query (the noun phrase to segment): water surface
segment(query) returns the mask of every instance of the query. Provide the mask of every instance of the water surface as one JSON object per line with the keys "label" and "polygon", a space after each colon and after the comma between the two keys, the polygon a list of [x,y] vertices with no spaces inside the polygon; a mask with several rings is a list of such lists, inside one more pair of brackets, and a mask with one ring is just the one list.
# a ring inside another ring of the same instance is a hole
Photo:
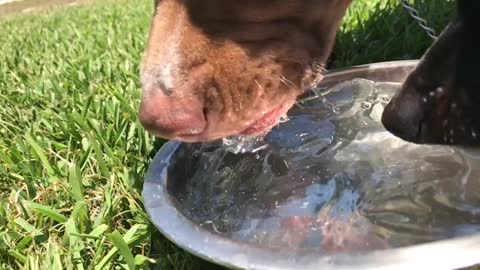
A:
{"label": "water surface", "polygon": [[363,251],[405,246],[458,236],[480,231],[480,162],[476,153],[445,146],[424,146],[405,142],[386,131],[380,122],[382,111],[400,85],[393,83],[356,79],[305,95],[289,113],[289,120],[274,128],[263,140],[251,141],[237,138],[209,144],[182,145],[169,169],[168,189],[175,197],[179,208],[191,220],[214,233],[263,247],[296,250],[308,248],[330,253]]}

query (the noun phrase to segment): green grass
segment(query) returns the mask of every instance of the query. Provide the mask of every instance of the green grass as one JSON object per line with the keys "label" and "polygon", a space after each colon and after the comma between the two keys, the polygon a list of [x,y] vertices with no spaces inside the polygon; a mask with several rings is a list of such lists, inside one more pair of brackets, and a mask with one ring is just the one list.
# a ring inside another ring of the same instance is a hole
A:
{"label": "green grass", "polygon": [[[178,249],[155,230],[144,211],[140,195],[147,166],[162,142],[155,140],[143,130],[136,116],[139,101],[140,89],[138,77],[140,61],[146,41],[153,0],[103,0],[81,6],[27,15],[12,15],[0,19],[0,269],[106,269],[130,267],[168,269],[213,269],[214,266]],[[338,43],[333,55],[332,68],[379,61],[418,58],[432,42],[400,6],[398,1],[356,0],[348,13],[338,37]],[[425,0],[416,4],[432,26],[439,31],[445,26],[454,6],[451,1]]]}

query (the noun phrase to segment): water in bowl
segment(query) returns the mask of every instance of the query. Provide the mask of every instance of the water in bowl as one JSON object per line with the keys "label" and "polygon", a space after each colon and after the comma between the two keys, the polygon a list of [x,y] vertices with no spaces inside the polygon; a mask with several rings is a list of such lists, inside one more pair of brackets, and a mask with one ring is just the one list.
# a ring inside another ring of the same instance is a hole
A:
{"label": "water in bowl", "polygon": [[326,89],[319,89],[306,94],[289,113],[289,121],[282,123],[261,140],[249,140],[241,138],[236,145],[230,140],[208,144],[182,145],[175,155],[169,169],[168,188],[185,216],[211,232],[266,248],[288,249],[295,252],[304,249],[313,249],[325,252],[353,252],[405,246],[458,236],[480,231],[480,163],[475,152],[444,146],[425,146],[408,143],[392,135],[383,128],[380,119],[384,107],[399,88],[398,84],[355,79]]}

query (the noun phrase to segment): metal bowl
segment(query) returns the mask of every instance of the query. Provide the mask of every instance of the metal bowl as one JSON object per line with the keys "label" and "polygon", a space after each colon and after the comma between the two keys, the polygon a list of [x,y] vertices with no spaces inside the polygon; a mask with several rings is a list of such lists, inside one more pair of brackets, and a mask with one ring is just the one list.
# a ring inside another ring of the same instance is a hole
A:
{"label": "metal bowl", "polygon": [[[244,236],[240,233],[232,234],[230,224],[224,224],[223,228],[217,228],[208,219],[212,217],[227,218],[231,220],[242,221],[255,218],[252,212],[258,213],[259,206],[266,203],[260,198],[254,211],[250,209],[255,203],[256,198],[245,204],[238,200],[249,198],[250,194],[237,195],[242,191],[249,190],[250,181],[240,182],[240,186],[227,191],[210,189],[210,178],[196,186],[186,178],[193,177],[188,168],[199,159],[198,153],[192,157],[188,149],[199,149],[204,146],[197,144],[183,144],[171,141],[165,144],[156,155],[149,167],[144,186],[143,195],[146,210],[157,228],[171,241],[188,251],[204,259],[227,267],[246,269],[320,269],[324,268],[347,269],[455,269],[467,267],[480,263],[480,234],[473,232],[469,234],[422,241],[411,245],[405,244],[387,248],[357,249],[338,252],[328,252],[317,247],[311,248],[297,244],[287,245],[284,238],[275,245],[263,244],[249,236]],[[414,60],[378,63],[335,70],[328,72],[319,87],[328,88],[340,82],[360,78],[376,81],[402,82],[418,61]],[[196,198],[204,204],[200,210],[192,201],[185,203],[185,196]],[[206,197],[211,196],[212,192],[221,192],[221,200],[209,201]],[[296,218],[290,220],[295,227]],[[274,206],[262,205],[266,208]],[[266,230],[265,234],[273,233]],[[208,169],[209,164],[203,165]]]}

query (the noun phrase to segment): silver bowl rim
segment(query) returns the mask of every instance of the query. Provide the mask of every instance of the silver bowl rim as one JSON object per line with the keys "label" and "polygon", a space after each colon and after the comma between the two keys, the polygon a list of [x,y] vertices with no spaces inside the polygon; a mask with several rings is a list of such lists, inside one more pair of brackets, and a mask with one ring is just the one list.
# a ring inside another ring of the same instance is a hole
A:
{"label": "silver bowl rim", "polygon": [[[167,180],[166,170],[171,156],[182,143],[171,141],[164,144],[152,160],[148,169],[142,194],[146,211],[156,228],[168,239],[188,252],[213,263],[235,269],[276,269],[310,269],[333,268],[341,270],[346,269],[453,269],[469,267],[480,263],[480,234],[476,234],[405,247],[367,252],[351,253],[345,254],[321,255],[310,252],[304,252],[300,251],[296,253],[265,249],[223,237],[201,228],[187,218],[177,209],[166,188]],[[325,80],[331,75],[345,73],[404,66],[411,67],[417,64],[419,60],[403,60],[367,64],[332,70],[325,73]]]}

